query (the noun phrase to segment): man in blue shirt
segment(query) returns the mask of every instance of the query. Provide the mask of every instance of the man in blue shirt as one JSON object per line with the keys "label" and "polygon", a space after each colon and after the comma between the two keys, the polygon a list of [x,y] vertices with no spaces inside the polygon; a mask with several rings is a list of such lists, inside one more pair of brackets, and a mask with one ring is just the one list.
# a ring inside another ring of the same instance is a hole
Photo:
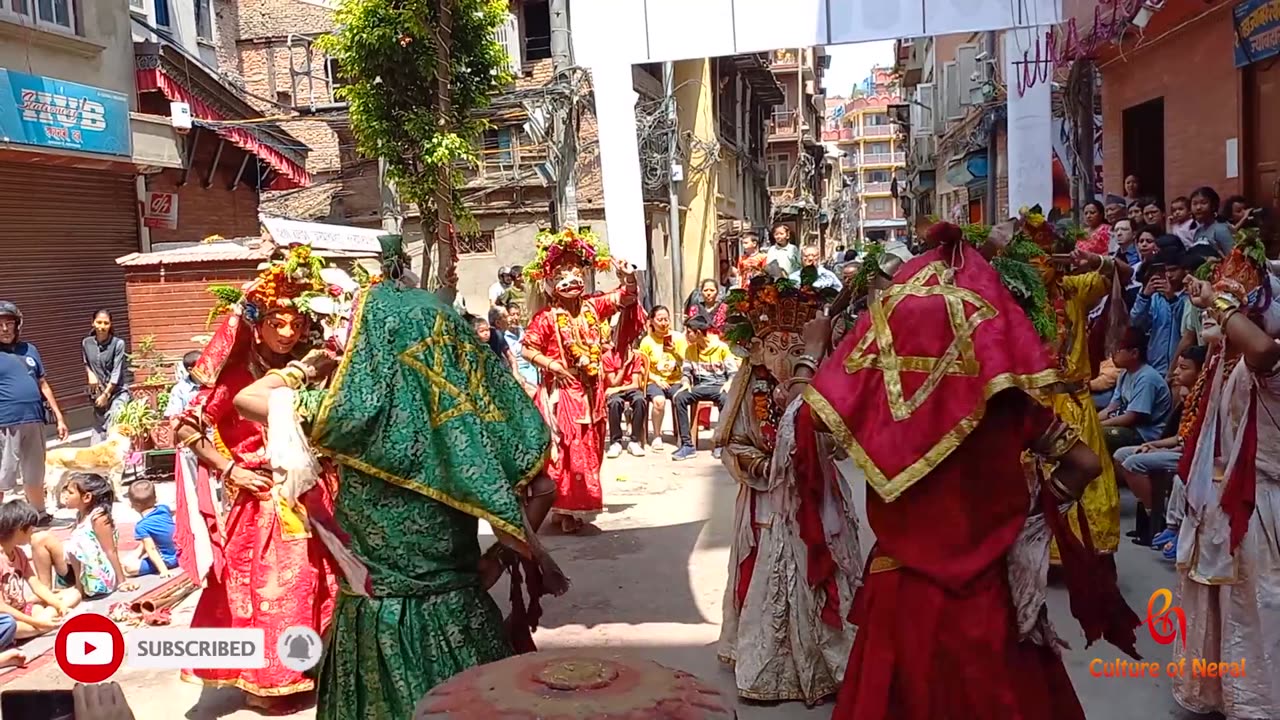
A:
{"label": "man in blue shirt", "polygon": [[1182,253],[1175,249],[1163,250],[1148,263],[1144,263],[1145,278],[1143,287],[1134,302],[1130,315],[1131,327],[1146,334],[1148,338],[1146,353],[1147,360],[1157,373],[1167,377],[1172,367],[1182,336],[1182,321],[1188,299],[1182,290],[1185,273],[1181,266]]}
{"label": "man in blue shirt", "polygon": [[1112,357],[1113,362],[1121,371],[1111,402],[1099,415],[1108,449],[1114,454],[1120,448],[1138,445],[1159,440],[1173,408],[1172,394],[1164,376],[1145,361],[1144,355],[1147,344],[1139,333],[1131,328]]}
{"label": "man in blue shirt", "polygon": [[45,454],[44,426],[46,421],[45,402],[49,407],[56,420],[59,439],[66,440],[68,430],[54,394],[47,381],[41,356],[34,345],[20,340],[20,331],[23,319],[19,308],[12,302],[0,301],[0,493],[11,491],[21,475],[26,500],[40,512],[40,526],[49,525],[52,519],[46,511],[44,486]]}
{"label": "man in blue shirt", "polygon": [[817,246],[807,245],[801,250],[802,268],[790,273],[790,281],[797,283],[801,283],[801,271],[806,267],[812,267],[816,269],[817,277],[813,284],[814,289],[831,289],[839,292],[843,286],[841,279],[833,272],[820,264],[820,252]]}

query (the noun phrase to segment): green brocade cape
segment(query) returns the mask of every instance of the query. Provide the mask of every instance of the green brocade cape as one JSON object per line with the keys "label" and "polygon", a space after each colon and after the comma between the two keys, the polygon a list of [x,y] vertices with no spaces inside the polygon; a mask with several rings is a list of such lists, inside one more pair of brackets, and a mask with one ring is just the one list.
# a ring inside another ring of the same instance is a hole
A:
{"label": "green brocade cape", "polygon": [[517,490],[541,471],[549,453],[550,433],[536,407],[491,349],[481,342],[468,323],[429,292],[382,283],[369,289],[358,301],[346,350],[312,426],[311,440],[318,451],[355,470],[418,493],[486,521],[495,528],[521,539],[526,538]]}

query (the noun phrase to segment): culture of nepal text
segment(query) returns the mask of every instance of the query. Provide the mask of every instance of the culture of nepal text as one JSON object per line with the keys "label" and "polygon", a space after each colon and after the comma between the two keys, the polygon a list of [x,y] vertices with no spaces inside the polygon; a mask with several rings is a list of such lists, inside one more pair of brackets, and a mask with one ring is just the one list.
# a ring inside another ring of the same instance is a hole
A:
{"label": "culture of nepal text", "polygon": [[1246,673],[1245,661],[1233,662],[1213,662],[1197,658],[1188,663],[1186,658],[1165,663],[1119,659],[1112,661],[1105,661],[1096,657],[1090,663],[1089,667],[1092,677],[1123,678],[1164,677],[1184,677],[1189,671],[1192,677],[1212,678],[1231,677],[1244,677]]}

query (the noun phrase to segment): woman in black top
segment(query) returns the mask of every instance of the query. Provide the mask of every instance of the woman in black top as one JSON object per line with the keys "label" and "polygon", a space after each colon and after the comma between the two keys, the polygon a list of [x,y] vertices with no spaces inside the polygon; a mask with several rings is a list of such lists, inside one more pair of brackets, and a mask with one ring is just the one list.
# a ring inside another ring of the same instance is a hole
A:
{"label": "woman in black top", "polygon": [[110,311],[103,309],[94,314],[91,333],[82,340],[82,354],[87,376],[88,392],[94,406],[93,440],[95,444],[106,440],[108,429],[119,410],[130,399],[127,384],[127,349],[124,340],[115,335]]}

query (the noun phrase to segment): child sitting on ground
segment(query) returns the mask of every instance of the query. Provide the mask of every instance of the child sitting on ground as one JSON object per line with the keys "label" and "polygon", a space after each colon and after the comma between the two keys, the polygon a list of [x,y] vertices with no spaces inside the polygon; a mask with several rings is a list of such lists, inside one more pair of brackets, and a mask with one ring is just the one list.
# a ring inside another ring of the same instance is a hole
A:
{"label": "child sitting on ground", "polygon": [[101,475],[90,473],[74,473],[69,477],[60,493],[61,505],[77,510],[77,520],[70,538],[64,543],[48,532],[43,542],[32,542],[32,557],[38,578],[49,587],[55,580],[66,587],[78,587],[84,597],[92,598],[106,595],[116,590],[128,592],[137,588],[136,582],[127,580],[118,555],[116,530],[112,516],[114,493],[110,482]]}
{"label": "child sitting on ground", "polygon": [[131,577],[156,574],[163,578],[171,577],[178,567],[177,550],[174,540],[175,524],[170,510],[166,505],[157,505],[155,489],[151,481],[139,480],[132,483],[126,492],[132,508],[141,516],[134,529],[135,539],[142,543],[138,554],[124,558],[125,573]]}
{"label": "child sitting on ground", "polygon": [[26,639],[56,630],[61,624],[61,618],[81,601],[80,593],[74,589],[54,591],[49,584],[39,579],[21,546],[30,544],[33,548],[46,545],[52,536],[50,532],[34,532],[39,520],[39,512],[25,500],[14,500],[0,507],[0,613],[10,616],[16,623],[15,639]]}

